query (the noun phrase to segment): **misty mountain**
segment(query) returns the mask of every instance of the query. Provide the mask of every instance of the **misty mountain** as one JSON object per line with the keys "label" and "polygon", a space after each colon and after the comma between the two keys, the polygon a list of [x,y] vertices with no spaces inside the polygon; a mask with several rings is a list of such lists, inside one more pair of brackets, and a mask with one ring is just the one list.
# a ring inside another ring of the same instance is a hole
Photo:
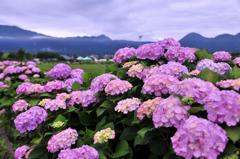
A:
{"label": "misty mountain", "polygon": [[[125,47],[134,47],[136,48],[140,45],[147,42],[132,41],[124,40],[113,40],[105,35],[94,36],[72,37],[61,38],[53,37],[32,31],[22,29],[16,26],[0,25],[0,51],[15,51],[21,48],[25,48],[28,52],[48,51],[52,51],[72,55],[82,55],[97,54],[101,55],[106,54],[112,54],[120,48]],[[211,51],[224,50],[232,52],[240,52],[240,34],[234,35],[227,34],[223,34],[213,38],[208,38],[196,33],[191,33],[181,38],[180,42],[183,46],[194,47],[204,49]]]}

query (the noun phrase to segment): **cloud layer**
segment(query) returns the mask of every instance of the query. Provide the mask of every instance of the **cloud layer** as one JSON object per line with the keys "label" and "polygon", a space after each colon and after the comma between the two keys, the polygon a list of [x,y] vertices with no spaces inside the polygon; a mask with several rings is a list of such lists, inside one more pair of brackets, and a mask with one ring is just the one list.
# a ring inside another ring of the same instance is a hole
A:
{"label": "cloud layer", "polygon": [[150,0],[65,0],[1,0],[0,9],[0,24],[15,25],[49,35],[61,37],[68,36],[76,36],[105,34],[114,39],[123,39],[138,40],[138,35],[143,35],[143,40],[154,40],[161,39],[165,37],[174,37],[178,39],[190,32],[197,32],[209,37],[215,36],[222,33],[228,33],[235,34],[240,32],[240,2],[236,0]]}

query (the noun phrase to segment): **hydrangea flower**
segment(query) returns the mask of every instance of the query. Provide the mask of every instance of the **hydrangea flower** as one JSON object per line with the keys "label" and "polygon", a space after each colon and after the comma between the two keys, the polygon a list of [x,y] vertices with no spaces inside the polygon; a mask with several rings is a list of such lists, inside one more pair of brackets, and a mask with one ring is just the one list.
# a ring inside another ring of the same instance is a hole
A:
{"label": "hydrangea flower", "polygon": [[51,111],[57,111],[59,109],[66,109],[67,107],[65,100],[55,99],[51,100],[48,100],[45,105],[45,109],[49,109]]}
{"label": "hydrangea flower", "polygon": [[106,143],[109,141],[107,140],[114,139],[115,137],[115,131],[110,128],[106,128],[106,129],[101,130],[95,133],[94,138],[94,144],[98,144],[97,143],[101,144]]}
{"label": "hydrangea flower", "polygon": [[42,108],[37,106],[33,106],[35,107],[32,107],[28,110],[24,112],[19,114],[14,121],[15,126],[17,130],[21,133],[26,133],[24,132],[35,130],[38,126],[40,124],[46,121],[48,115],[46,111]]}
{"label": "hydrangea flower", "polygon": [[6,83],[0,81],[0,88],[7,88],[9,86],[5,84]]}
{"label": "hydrangea flower", "polygon": [[14,112],[27,110],[27,109],[29,105],[25,100],[21,99],[17,101],[12,105],[12,108]]}
{"label": "hydrangea flower", "polygon": [[164,54],[164,50],[162,46],[157,43],[147,43],[149,44],[144,44],[138,47],[140,48],[137,48],[136,53],[136,57],[139,59],[143,59],[156,60],[160,58]]}
{"label": "hydrangea flower", "polygon": [[177,47],[173,46],[175,47],[169,47],[169,48],[164,55],[167,60],[170,61],[175,61],[181,63],[183,63],[187,61],[190,62],[194,62],[196,59],[195,53],[196,49],[192,48],[182,47]]}
{"label": "hydrangea flower", "polygon": [[153,113],[155,109],[159,104],[159,102],[163,99],[160,97],[156,97],[156,98],[148,100],[142,103],[137,110],[137,118],[140,120],[142,120],[145,116],[149,118],[151,118]]}
{"label": "hydrangea flower", "polygon": [[92,147],[87,145],[83,145],[83,146],[79,148],[71,149],[61,150],[59,154],[58,155],[58,159],[99,159],[99,154],[96,149]]}
{"label": "hydrangea flower", "polygon": [[142,72],[144,68],[145,67],[141,64],[135,64],[137,65],[132,65],[127,72],[127,75],[130,77],[136,77],[140,79],[142,78]]}
{"label": "hydrangea flower", "polygon": [[181,96],[191,97],[193,98],[195,102],[197,102],[201,104],[203,104],[205,99],[209,94],[214,93],[219,89],[216,87],[211,83],[207,81],[202,80],[197,78],[188,78],[181,81],[171,86],[171,92]]}
{"label": "hydrangea flower", "polygon": [[73,91],[70,95],[71,97],[68,103],[70,106],[77,105],[81,105],[83,107],[87,107],[92,104],[96,102],[97,100],[94,92],[90,90],[86,90],[84,91]]}
{"label": "hydrangea flower", "polygon": [[153,113],[153,121],[155,128],[162,127],[171,127],[173,126],[177,128],[178,127],[189,117],[188,109],[189,111],[190,107],[190,106],[183,105],[178,97],[172,96],[169,97],[161,100],[156,108]]}
{"label": "hydrangea flower", "polygon": [[25,145],[22,145],[24,146],[18,147],[15,151],[15,156],[14,154],[15,159],[24,159],[28,151],[30,150],[29,146]]}
{"label": "hydrangea flower", "polygon": [[239,66],[240,68],[240,57],[236,57],[233,61],[234,64]]}
{"label": "hydrangea flower", "polygon": [[68,87],[68,90],[71,91],[72,87],[72,85],[76,82],[80,84],[83,84],[83,76],[84,72],[83,70],[78,68],[79,69],[76,69],[72,70],[70,74],[70,78],[68,78],[65,82],[65,83]]}
{"label": "hydrangea flower", "polygon": [[229,64],[222,62],[216,63],[212,60],[208,59],[204,59],[200,61],[197,64],[196,69],[200,71],[206,68],[207,68],[212,71],[220,75],[224,75],[226,73],[231,70],[231,68]]}
{"label": "hydrangea flower", "polygon": [[51,92],[61,90],[66,88],[66,84],[62,81],[58,80],[54,80],[54,81],[47,82],[44,86],[45,93],[46,92]]}
{"label": "hydrangea flower", "polygon": [[64,100],[65,101],[71,98],[70,94],[64,93],[60,93],[56,95],[56,99],[60,100]]}
{"label": "hydrangea flower", "polygon": [[157,43],[162,46],[165,50],[170,48],[171,47],[180,47],[181,45],[179,42],[172,38],[166,38],[164,39],[157,42]]}
{"label": "hydrangea flower", "polygon": [[19,79],[24,81],[27,80],[28,80],[28,76],[24,74],[22,74],[18,76]]}
{"label": "hydrangea flower", "polygon": [[39,78],[41,76],[39,74],[35,74],[34,73],[33,78]]}
{"label": "hydrangea flower", "polygon": [[137,61],[128,61],[130,62],[125,62],[122,67],[124,68],[128,68],[132,66],[133,65],[137,64],[139,62]]}
{"label": "hydrangea flower", "polygon": [[237,91],[240,91],[240,79],[231,79],[233,80],[230,79],[228,80],[223,80],[216,83],[216,85],[222,88],[231,88]]}
{"label": "hydrangea flower", "polygon": [[42,71],[39,69],[40,68],[34,67],[31,69],[32,73],[40,73]]}
{"label": "hydrangea flower", "polygon": [[52,69],[47,72],[46,71],[46,75],[54,79],[65,79],[69,77],[71,73],[71,69],[72,70],[70,66],[66,64],[62,63],[58,63],[60,64],[55,65]]}
{"label": "hydrangea flower", "polygon": [[190,116],[181,127],[178,128],[176,133],[175,134],[171,139],[174,151],[175,151],[177,155],[181,156],[187,159],[196,158],[200,158],[217,159],[218,155],[222,152],[223,152],[228,140],[226,132],[220,127],[218,125],[211,122],[205,119],[199,118],[195,116]]}
{"label": "hydrangea flower", "polygon": [[129,59],[133,58],[134,57],[136,53],[136,49],[135,48],[131,48],[125,47],[126,48],[122,48],[118,50],[117,51],[114,55],[113,60],[117,63],[122,63]]}
{"label": "hydrangea flower", "polygon": [[208,119],[214,122],[221,123],[225,122],[228,126],[235,126],[240,120],[240,95],[237,93],[233,91],[218,91],[216,92],[211,94],[210,93],[206,99],[206,101],[204,107],[207,111],[208,115]]}
{"label": "hydrangea flower", "polygon": [[40,106],[45,107],[46,103],[52,99],[50,99],[44,98],[46,99],[42,99],[38,104]]}
{"label": "hydrangea flower", "polygon": [[119,78],[114,75],[109,73],[105,73],[105,74],[100,75],[94,78],[91,82],[90,89],[94,92],[96,93],[104,90],[108,83],[112,80],[118,79]]}
{"label": "hydrangea flower", "polygon": [[230,53],[225,51],[217,51],[213,53],[213,60],[217,62],[225,62],[230,61],[232,57]]}
{"label": "hydrangea flower", "polygon": [[30,82],[25,82],[21,84],[20,84],[16,90],[16,93],[19,94],[24,94],[28,95],[34,93],[41,93],[45,92],[44,86],[43,86],[39,84],[34,84]]}
{"label": "hydrangea flower", "polygon": [[133,87],[132,84],[125,80],[115,79],[117,80],[112,80],[106,85],[105,89],[105,93],[108,95],[116,95],[123,94],[130,90]]}
{"label": "hydrangea flower", "polygon": [[70,148],[71,146],[71,145],[75,144],[78,138],[78,134],[76,130],[71,128],[67,128],[69,129],[66,129],[62,131],[55,135],[54,135],[49,139],[47,148],[49,152],[54,153],[60,150]]}
{"label": "hydrangea flower", "polygon": [[129,99],[125,99],[118,102],[116,108],[115,106],[115,111],[120,112],[124,113],[122,114],[128,114],[126,113],[131,112],[135,110],[139,107],[141,103],[140,99],[136,98],[127,98]]}
{"label": "hydrangea flower", "polygon": [[168,75],[161,74],[157,74],[149,77],[144,81],[144,86],[143,84],[142,92],[145,94],[154,94],[156,96],[161,96],[163,94],[169,94],[170,92],[170,86],[171,86],[179,82],[178,79],[172,76]]}

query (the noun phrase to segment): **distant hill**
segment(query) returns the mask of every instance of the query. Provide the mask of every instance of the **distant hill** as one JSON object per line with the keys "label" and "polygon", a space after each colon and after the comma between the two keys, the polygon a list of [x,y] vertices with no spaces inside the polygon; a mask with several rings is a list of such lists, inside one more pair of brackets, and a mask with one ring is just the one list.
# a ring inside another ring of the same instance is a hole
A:
{"label": "distant hill", "polygon": [[197,33],[191,33],[189,34],[188,34],[181,39],[180,42],[183,45],[181,46],[197,47],[195,48],[207,49],[207,50],[212,52],[215,51],[224,50],[232,52],[240,52],[240,33],[235,35],[227,34],[222,34],[212,38],[208,38],[201,35]]}
{"label": "distant hill", "polygon": [[[112,54],[120,48],[125,47],[137,47],[142,44],[147,42],[132,41],[124,40],[113,40],[105,35],[94,36],[72,37],[61,38],[53,37],[35,32],[33,31],[25,30],[16,26],[0,25],[0,51],[15,51],[20,48],[24,48],[30,52],[47,51],[53,51],[66,54],[75,55],[83,55],[96,54],[101,55],[108,54]],[[206,49],[210,51],[224,50],[232,52],[240,52],[240,33],[236,35],[224,34],[218,36],[213,38],[208,38],[196,33],[191,33],[181,38],[180,43],[184,46],[194,47]]]}

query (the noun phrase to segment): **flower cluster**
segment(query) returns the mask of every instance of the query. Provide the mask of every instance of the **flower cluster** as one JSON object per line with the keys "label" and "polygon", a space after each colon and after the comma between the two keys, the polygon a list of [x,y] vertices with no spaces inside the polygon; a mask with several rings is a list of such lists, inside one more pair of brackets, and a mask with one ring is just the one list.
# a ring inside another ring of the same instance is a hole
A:
{"label": "flower cluster", "polygon": [[228,141],[226,133],[222,128],[215,124],[205,119],[199,118],[194,116],[190,116],[184,123],[181,127],[178,128],[176,133],[175,134],[171,139],[174,151],[175,151],[177,155],[181,156],[187,159],[196,158],[200,158],[217,159],[217,157],[224,149]]}
{"label": "flower cluster", "polygon": [[14,110],[14,112],[21,111],[19,112],[26,110],[27,110],[27,109],[29,105],[25,100],[21,99],[17,101],[12,105],[13,112]]}
{"label": "flower cluster", "polygon": [[235,126],[240,120],[240,95],[237,93],[233,91],[216,91],[215,93],[209,94],[207,98],[206,99],[204,107],[207,111],[209,120],[214,122],[221,123],[225,122],[228,126]]}
{"label": "flower cluster", "polygon": [[240,68],[240,57],[236,57],[233,61],[234,64],[239,66]]}
{"label": "flower cluster", "polygon": [[109,73],[105,73],[105,74],[100,75],[94,78],[91,83],[90,89],[94,92],[96,93],[99,92],[103,91],[109,82],[112,80],[118,79],[119,78],[114,75]]}
{"label": "flower cluster", "polygon": [[24,159],[28,151],[29,151],[30,147],[26,145],[22,145],[24,146],[18,147],[15,151],[15,156],[14,154],[15,159]]}
{"label": "flower cluster", "polygon": [[71,90],[72,89],[72,85],[75,83],[83,84],[83,76],[84,72],[83,70],[78,68],[79,69],[73,69],[70,74],[70,77],[69,78],[65,80],[65,84],[68,86],[68,90]]}
{"label": "flower cluster", "polygon": [[66,109],[67,108],[67,104],[66,104],[65,100],[55,99],[51,100],[48,100],[45,105],[45,109],[49,109],[51,111],[57,111],[59,109]]}
{"label": "flower cluster", "polygon": [[190,62],[194,62],[196,59],[195,55],[196,49],[192,48],[182,47],[170,47],[164,55],[167,60],[170,61],[175,61],[180,63],[184,63],[186,61]]}
{"label": "flower cluster", "polygon": [[142,103],[137,110],[137,117],[139,120],[143,120],[143,119],[145,116],[149,118],[153,116],[152,115],[155,109],[159,104],[162,99],[161,97],[156,97],[156,98],[148,100]]}
{"label": "flower cluster", "polygon": [[142,78],[142,72],[144,68],[145,67],[141,64],[135,64],[137,65],[132,65],[127,72],[127,75],[130,77],[136,77],[140,79]]}
{"label": "flower cluster", "polygon": [[170,87],[175,84],[179,82],[178,79],[172,76],[168,75],[161,74],[157,74],[149,77],[144,81],[144,86],[143,84],[142,90],[144,94],[154,94],[156,96],[161,96],[163,94],[169,94],[170,92]]}
{"label": "flower cluster", "polygon": [[139,107],[141,103],[140,99],[136,98],[127,98],[129,99],[125,99],[118,102],[116,108],[115,106],[115,111],[120,112],[124,113],[122,114],[128,114],[126,113],[131,112],[135,110]]}
{"label": "flower cluster", "polygon": [[70,148],[71,146],[71,145],[75,144],[77,139],[78,139],[78,134],[76,130],[71,128],[67,128],[69,129],[66,129],[55,135],[54,135],[49,139],[47,148],[49,152],[54,153],[60,150]]}
{"label": "flower cluster", "polygon": [[225,74],[229,71],[231,70],[231,66],[229,64],[222,62],[215,63],[213,60],[208,59],[204,59],[200,61],[199,61],[196,67],[196,69],[200,71],[207,68],[212,71],[220,75],[224,75]]}
{"label": "flower cluster", "polygon": [[94,144],[98,144],[97,143],[101,144],[106,143],[109,141],[107,140],[114,139],[115,137],[115,131],[110,128],[106,128],[106,129],[101,130],[95,133],[94,138]]}
{"label": "flower cluster", "polygon": [[62,81],[58,80],[53,80],[55,81],[50,81],[45,84],[44,87],[44,91],[47,92],[51,92],[61,90],[66,88],[66,84]]}
{"label": "flower cluster", "polygon": [[61,150],[59,154],[58,155],[58,159],[99,159],[99,155],[96,149],[92,147],[87,145],[84,145],[79,148],[71,149],[69,149]]}
{"label": "flower cluster", "polygon": [[14,121],[15,126],[17,130],[21,133],[25,133],[25,132],[33,130],[37,128],[39,124],[44,123],[42,122],[46,121],[48,115],[46,111],[42,108],[37,106],[33,106],[35,107],[32,107],[28,110],[24,112],[19,114]]}
{"label": "flower cluster", "polygon": [[171,127],[173,126],[177,128],[178,127],[189,117],[188,109],[189,111],[190,107],[188,106],[183,105],[178,97],[171,96],[169,97],[161,100],[156,108],[153,113],[153,120],[155,128],[162,127]]}
{"label": "flower cluster", "polygon": [[136,57],[139,59],[143,59],[156,60],[160,58],[164,53],[164,50],[162,46],[157,43],[150,43],[142,45],[136,50]]}
{"label": "flower cluster", "polygon": [[230,53],[225,51],[216,51],[218,52],[214,52],[213,55],[213,60],[217,62],[225,62],[230,61],[232,57]]}
{"label": "flower cluster", "polygon": [[105,93],[108,95],[117,95],[126,93],[128,91],[133,87],[132,84],[127,81],[118,79],[114,80],[112,80],[106,85],[105,89]]}
{"label": "flower cluster", "polygon": [[69,77],[71,73],[71,69],[72,70],[70,66],[66,64],[62,63],[58,63],[60,64],[55,65],[52,69],[47,72],[46,71],[46,75],[54,79],[65,79]]}
{"label": "flower cluster", "polygon": [[136,49],[135,48],[131,48],[125,47],[126,48],[122,48],[117,51],[114,56],[113,59],[116,63],[122,63],[128,60],[129,59],[133,58],[134,57],[136,53]]}
{"label": "flower cluster", "polygon": [[216,83],[216,85],[222,88],[231,88],[237,91],[240,91],[240,79],[232,79],[234,80],[228,79],[230,80],[223,80]]}
{"label": "flower cluster", "polygon": [[81,105],[83,107],[87,107],[92,104],[96,102],[96,100],[97,100],[94,92],[90,90],[87,90],[83,91],[73,91],[70,95],[70,99],[68,103],[70,106],[77,105]]}

